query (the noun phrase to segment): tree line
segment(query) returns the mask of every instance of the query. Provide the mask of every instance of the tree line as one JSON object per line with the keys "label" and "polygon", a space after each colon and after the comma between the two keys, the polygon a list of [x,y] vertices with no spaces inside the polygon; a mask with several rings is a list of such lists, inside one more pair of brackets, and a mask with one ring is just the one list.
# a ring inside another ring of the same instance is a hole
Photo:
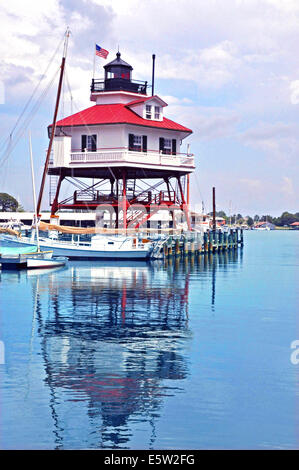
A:
{"label": "tree line", "polygon": [[[252,217],[248,215],[243,217],[242,214],[235,214],[228,217],[224,211],[217,211],[216,214],[217,217],[221,217],[225,219],[227,223],[235,223],[240,224],[246,223],[249,227],[259,222],[267,222],[271,223],[276,226],[287,226],[295,222],[299,222],[299,212],[296,213],[284,212],[278,217],[274,217],[270,215],[264,215],[260,216],[256,214]],[[211,211],[208,215],[212,215]]]}

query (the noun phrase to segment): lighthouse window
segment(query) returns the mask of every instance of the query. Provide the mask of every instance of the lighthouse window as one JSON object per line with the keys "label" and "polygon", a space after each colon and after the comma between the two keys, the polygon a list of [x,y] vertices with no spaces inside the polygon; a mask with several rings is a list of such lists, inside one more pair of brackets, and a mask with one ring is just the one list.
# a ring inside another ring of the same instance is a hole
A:
{"label": "lighthouse window", "polygon": [[147,136],[145,135],[143,136],[139,135],[129,134],[129,142],[128,149],[132,151],[147,152]]}
{"label": "lighthouse window", "polygon": [[160,119],[160,108],[159,106],[155,106],[155,119]]}
{"label": "lighthouse window", "polygon": [[150,105],[146,105],[146,119],[151,119],[151,110],[152,106]]}
{"label": "lighthouse window", "polygon": [[142,141],[142,137],[138,135],[134,135],[133,146],[134,146],[134,150],[141,151]]}
{"label": "lighthouse window", "polygon": [[129,150],[134,151],[141,151],[142,149],[142,136],[139,135],[129,134]]}
{"label": "lighthouse window", "polygon": [[97,148],[97,135],[81,135],[81,151],[84,152],[85,150],[85,149],[90,152],[96,152]]}
{"label": "lighthouse window", "polygon": [[167,154],[171,154],[171,139],[164,139],[164,151],[163,153]]}

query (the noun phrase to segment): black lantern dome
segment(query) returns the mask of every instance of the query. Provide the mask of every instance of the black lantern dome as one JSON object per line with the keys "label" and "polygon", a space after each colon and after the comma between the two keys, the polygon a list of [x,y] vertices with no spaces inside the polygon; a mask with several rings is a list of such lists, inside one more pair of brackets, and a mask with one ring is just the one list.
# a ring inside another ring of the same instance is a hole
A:
{"label": "black lantern dome", "polygon": [[122,59],[121,58],[121,53],[117,51],[116,58],[112,61],[104,66],[105,74],[104,83],[103,81],[93,80],[91,90],[92,92],[96,92],[119,91],[126,91],[134,93],[142,94],[146,94],[147,82],[132,80],[132,73],[133,67]]}
{"label": "black lantern dome", "polygon": [[121,53],[117,51],[116,57],[117,58],[112,61],[104,66],[105,72],[105,79],[110,78],[119,78],[130,79],[131,77],[131,72],[134,68],[129,64],[121,59]]}

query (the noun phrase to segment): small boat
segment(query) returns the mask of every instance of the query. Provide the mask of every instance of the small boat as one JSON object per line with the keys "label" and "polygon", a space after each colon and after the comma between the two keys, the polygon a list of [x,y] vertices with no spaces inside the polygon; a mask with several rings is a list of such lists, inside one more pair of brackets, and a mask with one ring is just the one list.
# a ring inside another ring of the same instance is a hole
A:
{"label": "small boat", "polygon": [[58,267],[63,266],[67,263],[68,259],[64,257],[52,257],[54,251],[36,251],[36,247],[31,247],[26,248],[22,247],[0,247],[0,262],[2,270],[28,269],[47,268]]}
{"label": "small boat", "polygon": [[45,261],[51,259],[53,252],[51,251],[37,251],[35,247],[21,248],[23,247],[0,247],[0,262],[2,270],[7,269],[22,269],[27,268],[27,259],[35,259],[41,261]]}
{"label": "small boat", "polygon": [[44,269],[61,267],[66,265],[68,261],[68,257],[53,257],[50,259],[34,257],[28,257],[27,260],[27,269],[38,269],[42,268]]}

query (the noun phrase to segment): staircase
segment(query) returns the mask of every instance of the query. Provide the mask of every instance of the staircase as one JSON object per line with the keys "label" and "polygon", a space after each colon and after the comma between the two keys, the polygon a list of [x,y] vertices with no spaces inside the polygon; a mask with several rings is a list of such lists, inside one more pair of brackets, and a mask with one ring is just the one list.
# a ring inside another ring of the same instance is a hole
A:
{"label": "staircase", "polygon": [[59,178],[59,176],[55,175],[50,175],[49,186],[49,205],[51,206],[53,203],[55,196]]}

